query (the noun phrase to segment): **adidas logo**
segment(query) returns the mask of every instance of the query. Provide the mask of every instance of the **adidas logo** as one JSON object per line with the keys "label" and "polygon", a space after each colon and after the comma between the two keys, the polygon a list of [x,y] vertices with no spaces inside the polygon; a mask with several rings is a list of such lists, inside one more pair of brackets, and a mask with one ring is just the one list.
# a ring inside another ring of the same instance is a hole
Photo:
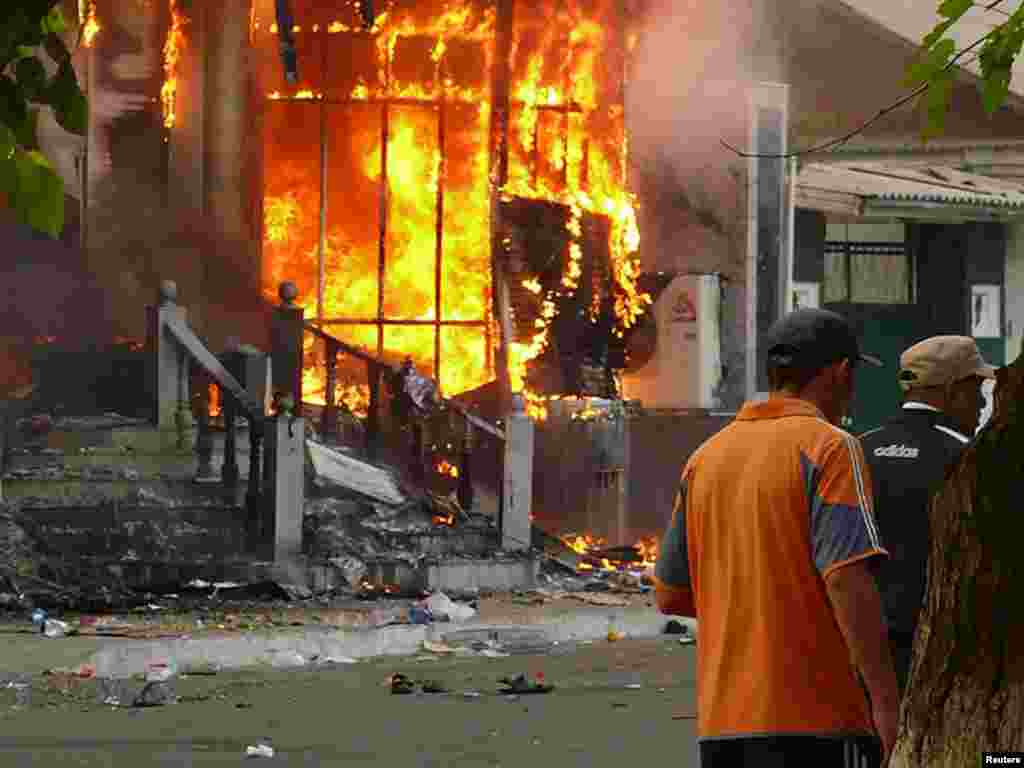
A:
{"label": "adidas logo", "polygon": [[920,452],[918,448],[910,447],[903,445],[893,445],[876,448],[873,454],[878,457],[899,458],[917,458]]}

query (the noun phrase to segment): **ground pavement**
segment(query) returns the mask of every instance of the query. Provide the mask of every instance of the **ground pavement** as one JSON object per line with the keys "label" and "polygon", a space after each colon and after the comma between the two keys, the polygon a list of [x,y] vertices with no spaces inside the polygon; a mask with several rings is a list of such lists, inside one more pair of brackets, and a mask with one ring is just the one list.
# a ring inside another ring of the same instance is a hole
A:
{"label": "ground pavement", "polygon": [[[540,653],[496,658],[419,653],[415,656],[368,658],[357,662],[286,670],[265,667],[181,678],[177,683],[178,703],[146,709],[114,708],[97,703],[95,681],[35,677],[27,706],[16,707],[14,690],[0,690],[0,766],[181,766],[270,765],[337,766],[346,765],[537,768],[544,766],[603,768],[671,762],[681,768],[698,766],[694,737],[694,645],[681,645],[676,635],[647,639],[561,643]],[[520,672],[534,679],[539,672],[555,688],[550,694],[513,697],[499,696],[497,679]],[[436,681],[452,690],[449,694],[393,696],[385,680],[396,671],[415,679]],[[95,641],[72,637],[62,641],[69,660],[87,658]],[[245,758],[245,749],[268,739],[275,752],[274,758]],[[9,665],[14,647],[57,647],[22,640],[7,644],[3,661]]]}

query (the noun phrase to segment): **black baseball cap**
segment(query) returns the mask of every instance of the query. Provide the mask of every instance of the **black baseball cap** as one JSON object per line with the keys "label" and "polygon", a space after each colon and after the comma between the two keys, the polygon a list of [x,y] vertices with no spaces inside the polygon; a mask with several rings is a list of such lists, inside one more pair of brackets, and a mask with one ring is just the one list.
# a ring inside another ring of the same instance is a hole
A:
{"label": "black baseball cap", "polygon": [[801,308],[788,314],[771,326],[766,335],[765,346],[768,361],[777,366],[816,369],[824,368],[843,359],[849,359],[853,362],[862,361],[879,368],[884,364],[877,357],[861,352],[856,334],[851,324],[839,314],[828,310],[809,308]]}

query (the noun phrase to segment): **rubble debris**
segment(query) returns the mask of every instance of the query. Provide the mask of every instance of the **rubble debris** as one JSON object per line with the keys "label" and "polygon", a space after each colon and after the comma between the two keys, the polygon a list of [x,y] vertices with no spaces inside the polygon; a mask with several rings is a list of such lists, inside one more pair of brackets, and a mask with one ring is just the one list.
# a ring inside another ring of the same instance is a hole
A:
{"label": "rubble debris", "polygon": [[360,589],[368,569],[366,563],[356,557],[348,556],[331,557],[328,562],[340,571],[348,584],[354,590]]}
{"label": "rubble debris", "polygon": [[457,623],[467,621],[476,615],[476,610],[470,606],[458,604],[453,601],[443,592],[437,592],[429,597],[426,602],[426,607],[436,621],[449,621]]}
{"label": "rubble debris", "polygon": [[666,624],[664,630],[664,634],[673,635],[682,635],[687,634],[687,629],[680,621],[671,618]]}
{"label": "rubble debris", "polygon": [[398,506],[408,499],[402,492],[396,479],[390,472],[370,464],[311,440],[306,440],[307,454],[318,485],[336,485],[354,492],[373,500],[392,506]]}
{"label": "rubble debris", "polygon": [[427,608],[423,606],[413,605],[409,607],[408,619],[410,624],[417,625],[425,625],[433,623],[434,619],[432,612]]}

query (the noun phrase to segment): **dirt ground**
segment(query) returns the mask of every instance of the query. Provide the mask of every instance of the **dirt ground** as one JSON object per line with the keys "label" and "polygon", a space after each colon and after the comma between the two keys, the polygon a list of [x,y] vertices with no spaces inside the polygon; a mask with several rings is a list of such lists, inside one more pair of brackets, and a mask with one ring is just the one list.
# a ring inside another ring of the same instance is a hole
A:
{"label": "dirt ground", "polygon": [[[435,767],[614,766],[661,763],[671,754],[673,764],[688,768],[698,765],[694,740],[694,647],[680,645],[677,637],[561,646],[543,655],[500,658],[422,656],[384,659],[286,671],[266,668],[178,679],[178,703],[146,709],[114,708],[98,703],[96,681],[34,676],[27,706],[17,707],[14,689],[0,689],[0,765],[149,766],[188,766],[258,764],[325,766],[362,764]],[[535,679],[538,673],[555,688],[550,694],[510,697],[497,694],[499,677],[521,673]],[[384,682],[395,671],[415,679],[438,681],[452,693],[394,696]],[[276,752],[274,759],[246,760],[245,749],[268,738]],[[91,643],[82,637],[68,642]]]}

